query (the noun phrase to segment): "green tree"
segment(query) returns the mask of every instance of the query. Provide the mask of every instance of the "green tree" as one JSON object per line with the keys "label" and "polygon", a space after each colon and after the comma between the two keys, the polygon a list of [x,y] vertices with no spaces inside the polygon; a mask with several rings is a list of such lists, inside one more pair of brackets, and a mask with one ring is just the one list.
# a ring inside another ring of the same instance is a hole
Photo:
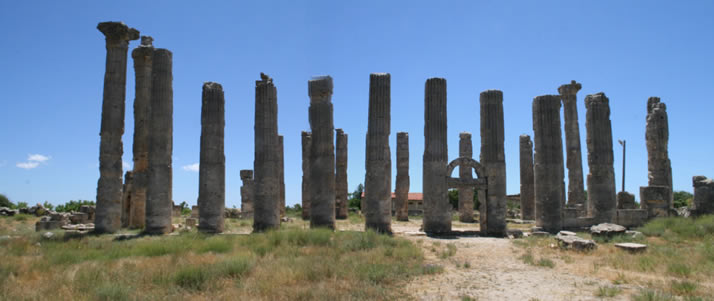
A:
{"label": "green tree", "polygon": [[[448,195],[449,201],[452,206],[453,210],[458,210],[459,196],[458,189],[451,189],[448,191]],[[480,203],[478,197],[478,190],[474,189],[473,197],[474,205],[474,210],[479,210]]]}
{"label": "green tree", "polygon": [[95,205],[95,201],[85,200],[79,200],[75,201],[73,200],[68,201],[70,202],[56,206],[55,211],[60,212],[70,212],[75,211],[75,212],[79,211],[81,206],[85,205],[89,205],[91,206]]}
{"label": "green tree", "polygon": [[361,209],[361,202],[362,196],[364,189],[364,185],[360,183],[354,192],[350,194],[350,198],[348,201],[348,207],[353,208]]}
{"label": "green tree", "polygon": [[0,207],[2,207],[15,208],[15,204],[11,202],[7,196],[3,194],[0,194]]}
{"label": "green tree", "polygon": [[43,204],[43,207],[49,210],[53,210],[54,209],[54,205],[50,203],[47,201],[46,200]]}
{"label": "green tree", "polygon": [[674,208],[677,208],[690,206],[693,198],[693,196],[691,193],[684,191],[674,191],[673,194],[673,204]]}

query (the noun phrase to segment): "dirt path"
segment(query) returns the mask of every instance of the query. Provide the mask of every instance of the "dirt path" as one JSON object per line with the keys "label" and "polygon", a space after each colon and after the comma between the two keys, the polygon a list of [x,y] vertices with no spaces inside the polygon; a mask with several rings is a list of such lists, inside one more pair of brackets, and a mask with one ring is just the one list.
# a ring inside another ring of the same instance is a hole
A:
{"label": "dirt path", "polygon": [[[440,239],[414,235],[412,231],[397,234],[415,242],[423,248],[427,263],[443,266],[445,271],[441,274],[422,276],[409,283],[407,289],[413,298],[419,300],[461,300],[465,297],[469,297],[473,300],[600,300],[595,294],[599,287],[611,285],[611,281],[590,276],[579,275],[558,267],[557,258],[555,267],[551,268],[526,264],[520,257],[525,252],[514,245],[510,239],[463,237],[455,239]],[[453,256],[442,255],[448,249],[446,244],[452,244],[456,247]],[[608,300],[627,300],[627,293],[622,293]]]}

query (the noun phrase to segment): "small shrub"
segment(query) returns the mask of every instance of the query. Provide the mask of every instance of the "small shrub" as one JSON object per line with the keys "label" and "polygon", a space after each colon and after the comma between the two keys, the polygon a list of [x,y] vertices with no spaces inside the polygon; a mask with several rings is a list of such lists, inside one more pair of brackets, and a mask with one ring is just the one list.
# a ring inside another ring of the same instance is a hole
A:
{"label": "small shrub", "polygon": [[247,256],[245,257],[239,257],[228,260],[217,264],[218,269],[220,275],[229,277],[233,278],[237,278],[241,277],[251,270],[255,263],[255,258]]}
{"label": "small shrub", "polygon": [[202,290],[206,289],[206,285],[208,281],[212,278],[209,269],[202,267],[190,266],[188,267],[180,268],[176,273],[174,277],[174,283],[179,286],[185,289],[196,290]]}
{"label": "small shrub", "polygon": [[535,260],[534,257],[530,251],[529,251],[520,257],[520,258],[523,262],[530,265],[534,265],[535,264]]}
{"label": "small shrub", "polygon": [[621,288],[615,286],[611,286],[607,285],[609,286],[600,286],[596,292],[595,291],[595,296],[602,298],[610,298],[614,297],[620,293],[622,292]]}

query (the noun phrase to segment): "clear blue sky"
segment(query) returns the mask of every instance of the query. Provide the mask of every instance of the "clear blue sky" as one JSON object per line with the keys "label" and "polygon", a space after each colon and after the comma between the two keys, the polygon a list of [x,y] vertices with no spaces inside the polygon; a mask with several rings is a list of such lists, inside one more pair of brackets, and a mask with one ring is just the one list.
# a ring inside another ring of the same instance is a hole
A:
{"label": "clear blue sky", "polygon": [[[14,201],[63,203],[71,199],[95,199],[98,174],[99,133],[105,56],[104,37],[96,28],[98,21],[122,21],[155,38],[154,45],[173,51],[174,101],[174,200],[196,204],[199,173],[182,168],[199,161],[201,86],[207,80],[223,84],[226,101],[226,154],[227,206],[240,206],[240,170],[253,168],[254,82],[262,71],[273,77],[278,90],[279,132],[285,136],[285,173],[288,205],[300,202],[301,164],[300,131],[309,129],[307,83],[311,76],[328,74],[334,78],[334,125],[349,134],[349,190],[364,181],[364,156],[368,103],[368,85],[370,72],[392,73],[392,153],[394,166],[396,131],[410,132],[411,191],[421,191],[424,83],[429,77],[445,77],[448,88],[449,159],[457,158],[459,131],[472,131],[476,159],[480,150],[478,98],[480,91],[498,89],[504,92],[507,183],[508,194],[519,193],[518,135],[532,133],[531,99],[542,94],[557,94],[557,87],[574,79],[583,84],[577,99],[584,159],[586,163],[584,96],[602,91],[610,98],[614,139],[628,140],[627,190],[639,195],[639,187],[647,184],[647,157],[644,137],[647,97],[658,96],[667,104],[670,124],[670,148],[675,190],[691,191],[692,175],[714,176],[714,135],[712,131],[714,71],[714,2],[710,1],[410,1],[242,1],[238,4],[227,1],[66,1],[3,1],[0,5],[0,27],[4,36],[0,53],[0,129],[0,191]],[[134,75],[129,59],[123,161],[132,162]],[[621,147],[615,142],[617,190],[621,189]]]}

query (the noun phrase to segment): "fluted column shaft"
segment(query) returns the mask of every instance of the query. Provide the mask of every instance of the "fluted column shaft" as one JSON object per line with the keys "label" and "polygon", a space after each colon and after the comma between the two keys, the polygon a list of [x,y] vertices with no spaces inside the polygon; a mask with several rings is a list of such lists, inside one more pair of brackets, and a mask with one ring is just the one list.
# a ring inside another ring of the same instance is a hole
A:
{"label": "fluted column shaft", "polygon": [[380,232],[391,233],[391,156],[389,144],[390,128],[390,110],[391,106],[390,87],[390,74],[378,74],[372,73],[370,77],[369,104],[368,129],[366,139],[366,156],[365,193],[364,204],[366,208],[361,208],[365,214],[366,228]]}
{"label": "fluted column shaft", "polygon": [[480,93],[480,117],[481,148],[480,161],[485,167],[488,178],[488,188],[486,196],[481,198],[480,223],[481,232],[486,235],[501,237],[506,236],[506,172],[504,146],[504,124],[503,101],[503,93],[498,90],[488,90]]}
{"label": "fluted column shaft", "polygon": [[310,199],[311,195],[310,188],[310,157],[311,141],[312,137],[310,132],[302,131],[301,135],[302,157],[302,173],[303,171],[302,180],[302,220],[310,220]]}
{"label": "fluted column shaft", "polygon": [[410,182],[409,171],[409,135],[405,132],[398,132],[397,135],[397,150],[396,148],[397,171],[395,187],[395,205],[396,217],[398,221],[408,221],[408,195]]}
{"label": "fluted column shaft", "polygon": [[583,173],[581,148],[577,107],[577,99],[576,94],[581,88],[581,84],[573,81],[569,84],[566,84],[559,87],[558,91],[562,100],[564,113],[564,123],[567,159],[566,163],[568,170],[568,189],[567,202],[569,206],[585,206],[586,199],[584,193]]}
{"label": "fluted column shaft", "polygon": [[138,31],[120,22],[104,22],[98,24],[97,29],[105,35],[107,55],[104,82],[100,136],[100,143],[99,166],[100,176],[98,181],[97,190],[95,220],[95,231],[101,233],[113,233],[121,227],[122,204],[122,159],[123,151],[122,136],[124,132],[125,102],[127,56],[129,41],[139,39]]}
{"label": "fluted column shaft", "polygon": [[346,219],[348,214],[348,184],[347,173],[348,151],[348,135],[341,129],[337,129],[336,132],[336,219]]}
{"label": "fluted column shaft", "polygon": [[522,135],[519,137],[520,159],[520,198],[522,219],[527,220],[535,220],[534,177],[533,144],[529,135]]}
{"label": "fluted column shaft", "polygon": [[615,187],[613,146],[610,113],[609,100],[604,93],[598,93],[593,95],[588,95],[585,100],[586,110],[586,124],[589,172],[587,179],[589,215],[593,217],[595,223],[605,223],[613,222],[616,214],[616,194]]}
{"label": "fluted column shaft", "polygon": [[451,231],[451,205],[448,200],[448,189],[446,178],[448,159],[447,126],[447,97],[446,80],[442,78],[431,78],[426,81],[425,88],[425,124],[424,128],[425,142],[423,161],[423,195],[424,209],[423,230],[428,233],[447,233]]}
{"label": "fluted column shaft", "polygon": [[534,161],[534,182],[536,225],[545,231],[555,233],[561,230],[563,226],[562,211],[564,204],[564,175],[562,139],[560,113],[561,103],[560,97],[556,95],[545,95],[534,98],[533,103],[533,124],[535,148]]}
{"label": "fluted column shaft", "polygon": [[280,217],[285,216],[286,205],[285,202],[286,201],[285,194],[285,186],[284,163],[284,136],[279,134],[278,139],[278,157],[279,155],[278,164],[278,175],[280,188],[279,195],[279,207]]}
{"label": "fluted column shaft", "polygon": [[[473,187],[460,187],[458,196],[459,196],[458,204],[459,212],[459,221],[468,223],[473,222],[474,191]],[[472,158],[473,156],[473,148],[472,144],[471,133],[462,132],[464,133],[460,133],[459,152],[459,157]],[[459,166],[459,177],[462,179],[473,179],[473,173],[472,168],[464,166]]]}
{"label": "fluted column shaft", "polygon": [[219,83],[208,82],[203,85],[202,99],[200,153],[199,176],[199,194],[198,198],[199,214],[199,221],[198,230],[207,233],[220,233],[224,231],[225,185],[225,164],[224,141],[225,117],[225,104],[223,88]]}
{"label": "fluted column shaft", "polygon": [[[671,163],[668,154],[668,140],[669,136],[668,125],[668,116],[665,103],[661,102],[659,97],[650,97],[647,104],[646,135],[645,135],[648,154],[648,186],[667,186],[671,192],[672,188],[672,174]],[[670,208],[672,205],[672,200],[670,199]]]}
{"label": "fluted column shaft", "polygon": [[335,228],[335,158],[334,137],[333,106],[331,101],[333,85],[332,78],[328,76],[314,78],[308,82],[308,93],[310,97],[309,118],[312,135],[310,155],[310,196],[310,222],[311,228],[320,227]]}
{"label": "fluted column shaft", "polygon": [[254,187],[253,170],[240,170],[240,176],[242,183],[240,190],[241,194],[241,213],[252,216],[254,211],[254,194],[255,192]]}
{"label": "fluted column shaft", "polygon": [[149,170],[145,219],[145,232],[153,234],[162,234],[171,232],[172,226],[171,220],[172,214],[172,159],[173,137],[173,103],[172,72],[172,53],[165,49],[156,49],[153,54],[152,73],[150,128],[149,133]]}
{"label": "fluted column shaft", "polygon": [[278,112],[277,91],[272,79],[261,73],[261,80],[256,81],[255,95],[255,124],[254,182],[254,218],[253,231],[259,232],[280,227],[280,212],[279,208],[280,202],[279,158],[278,145],[279,145],[277,116]]}

